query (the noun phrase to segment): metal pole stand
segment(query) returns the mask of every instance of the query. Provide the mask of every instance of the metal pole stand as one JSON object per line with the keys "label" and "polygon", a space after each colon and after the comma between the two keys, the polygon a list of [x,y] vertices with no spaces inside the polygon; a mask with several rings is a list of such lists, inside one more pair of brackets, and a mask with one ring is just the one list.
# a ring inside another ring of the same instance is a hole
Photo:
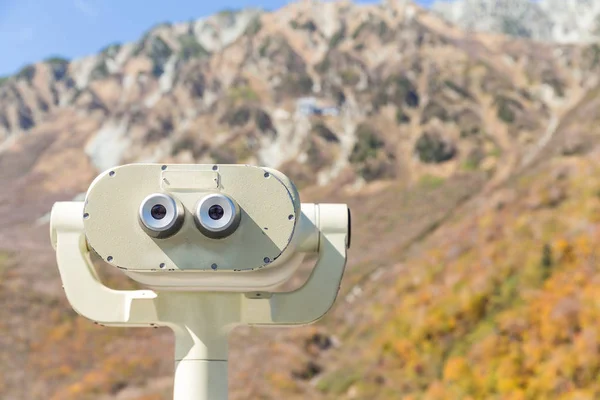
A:
{"label": "metal pole stand", "polygon": [[51,236],[63,285],[67,298],[76,312],[87,318],[106,326],[137,327],[169,326],[173,331],[176,337],[174,395],[174,400],[227,400],[227,368],[228,350],[227,335],[232,328],[239,324],[280,326],[309,324],[321,318],[331,307],[336,299],[346,262],[348,231],[348,214],[346,205],[325,204],[314,206],[319,208],[315,225],[318,230],[318,261],[310,277],[302,287],[294,291],[285,293],[188,292],[143,290],[125,291],[110,289],[101,283],[91,262],[85,237],[83,221],[83,202],[55,203],[51,219]]}
{"label": "metal pole stand", "polygon": [[171,323],[162,323],[171,327],[175,334],[175,363],[174,400],[195,400],[226,399],[228,391],[228,345],[227,334],[237,321],[235,317],[239,301],[239,297],[234,294],[224,293],[168,293],[166,308],[181,310]]}

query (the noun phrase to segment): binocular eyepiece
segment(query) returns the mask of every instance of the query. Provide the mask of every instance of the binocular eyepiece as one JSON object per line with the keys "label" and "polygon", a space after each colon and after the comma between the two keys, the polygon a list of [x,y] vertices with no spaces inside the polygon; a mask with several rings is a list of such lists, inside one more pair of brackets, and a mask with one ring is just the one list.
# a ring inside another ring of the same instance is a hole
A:
{"label": "binocular eyepiece", "polygon": [[[199,200],[193,212],[194,223],[198,230],[210,239],[219,239],[229,236],[238,228],[241,218],[241,212],[238,204],[229,196],[220,193],[208,194]],[[185,217],[185,210],[180,201],[167,194],[161,193],[155,193],[146,197],[142,202],[139,208],[139,220],[142,228],[149,236],[159,239],[167,239],[181,230]]]}

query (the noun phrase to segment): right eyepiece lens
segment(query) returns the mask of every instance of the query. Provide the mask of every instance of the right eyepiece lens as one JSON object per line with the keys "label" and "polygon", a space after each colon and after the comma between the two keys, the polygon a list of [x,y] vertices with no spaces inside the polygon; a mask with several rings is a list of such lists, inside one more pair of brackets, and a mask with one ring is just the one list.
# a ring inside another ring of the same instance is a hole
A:
{"label": "right eyepiece lens", "polygon": [[194,214],[194,220],[197,227],[204,235],[210,238],[217,239],[225,238],[235,232],[240,224],[241,212],[236,202],[231,198],[221,193],[214,193],[201,198],[197,204]]}
{"label": "right eyepiece lens", "polygon": [[214,205],[209,208],[208,212],[209,216],[212,220],[220,220],[224,215],[224,210],[222,206],[218,205]]}
{"label": "right eyepiece lens", "polygon": [[154,219],[159,220],[161,220],[166,216],[167,212],[166,208],[162,204],[158,204],[154,206],[153,206],[151,210],[151,215]]}

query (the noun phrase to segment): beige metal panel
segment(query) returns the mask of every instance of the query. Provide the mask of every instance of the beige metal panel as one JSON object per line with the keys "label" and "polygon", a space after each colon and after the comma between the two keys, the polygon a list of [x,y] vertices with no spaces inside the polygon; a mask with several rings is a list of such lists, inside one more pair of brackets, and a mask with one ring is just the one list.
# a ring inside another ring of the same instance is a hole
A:
{"label": "beige metal panel", "polygon": [[291,253],[289,258],[285,259],[280,258],[276,262],[277,267],[265,268],[233,273],[229,272],[199,273],[195,271],[156,271],[149,273],[145,271],[123,271],[126,275],[138,282],[150,288],[158,290],[181,291],[215,291],[220,292],[225,291],[229,292],[252,291],[268,291],[273,290],[287,281],[299,267],[304,257],[303,253]]}
{"label": "beige metal panel", "polygon": [[[244,271],[277,266],[272,261],[281,257],[291,241],[299,214],[300,205],[296,190],[286,177],[282,178],[278,172],[250,166],[232,165],[215,166],[211,165],[167,165],[165,170],[161,164],[131,164],[108,171],[91,185],[86,198],[84,227],[89,244],[103,259],[120,268],[132,271],[154,271],[165,270],[214,272],[215,266],[218,271]],[[210,239],[203,235],[194,224],[193,213],[199,200],[209,193],[224,193],[238,202],[242,212],[240,226],[231,236],[221,239]],[[180,231],[170,238],[158,239],[148,236],[141,227],[138,218],[138,210],[145,196],[159,192],[166,192],[182,203],[185,210],[185,221]],[[243,253],[235,249],[245,248]]]}

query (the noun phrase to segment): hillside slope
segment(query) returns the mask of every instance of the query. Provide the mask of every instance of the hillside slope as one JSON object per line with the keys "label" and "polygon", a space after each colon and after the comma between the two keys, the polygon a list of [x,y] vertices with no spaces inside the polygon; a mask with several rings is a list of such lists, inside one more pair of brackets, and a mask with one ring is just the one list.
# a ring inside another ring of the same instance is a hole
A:
{"label": "hillside slope", "polygon": [[[531,398],[596,391],[593,359],[565,362],[550,352],[555,348],[571,356],[579,346],[591,346],[594,303],[572,294],[579,289],[593,295],[595,275],[593,245],[597,228],[597,115],[600,50],[599,45],[558,45],[492,35],[467,33],[411,3],[391,2],[379,5],[304,1],[271,13],[256,11],[226,12],[198,21],[153,27],[136,43],[109,46],[98,54],[71,62],[57,58],[32,65],[0,83],[0,222],[0,397],[11,399],[170,399],[173,343],[169,330],[103,328],[76,316],[64,298],[48,237],[48,212],[53,201],[76,199],[100,171],[122,163],[143,161],[162,162],[254,163],[278,168],[290,175],[301,189],[303,201],[348,202],[354,214],[353,247],[339,302],[328,317],[315,326],[290,330],[238,328],[231,337],[231,397],[235,399],[282,398],[397,398],[401,395],[432,398]],[[117,272],[100,264],[103,279],[121,288],[134,286]],[[523,354],[535,355],[536,365],[525,364]],[[568,320],[572,329],[557,331]]]}

